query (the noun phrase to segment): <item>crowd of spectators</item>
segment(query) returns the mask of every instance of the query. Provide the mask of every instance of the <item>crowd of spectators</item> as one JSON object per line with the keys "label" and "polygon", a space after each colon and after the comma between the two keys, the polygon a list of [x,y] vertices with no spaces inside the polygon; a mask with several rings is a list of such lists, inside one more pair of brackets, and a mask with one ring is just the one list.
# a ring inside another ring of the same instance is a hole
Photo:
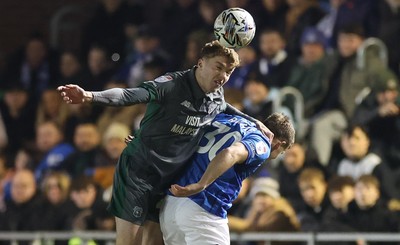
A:
{"label": "crowd of spectators", "polygon": [[[275,164],[268,163],[258,173],[243,184],[242,192],[230,211],[230,229],[237,232],[252,231],[400,231],[400,101],[399,88],[400,62],[400,0],[259,0],[164,0],[154,6],[157,16],[144,16],[142,5],[122,0],[99,0],[92,16],[81,31],[83,35],[81,46],[74,50],[53,49],[46,38],[39,33],[33,33],[21,49],[16,50],[7,60],[5,68],[0,75],[0,231],[77,230],[115,230],[114,218],[105,210],[110,197],[114,167],[125,145],[123,138],[137,130],[145,109],[142,105],[106,108],[88,104],[70,105],[64,103],[55,88],[59,85],[70,83],[78,84],[87,90],[101,90],[114,87],[134,87],[144,81],[154,79],[168,71],[188,69],[196,64],[201,46],[213,38],[213,21],[222,10],[231,7],[240,7],[249,11],[255,19],[257,28],[256,36],[250,45],[238,50],[242,64],[233,73],[225,88],[226,100],[246,113],[261,120],[275,110],[274,101],[282,88],[289,86],[296,88],[304,98],[304,118],[308,123],[294,145]],[[376,45],[361,51],[367,38],[376,38],[382,41],[389,52],[387,62],[379,55]],[[293,102],[289,98],[280,109],[294,114]],[[359,66],[360,58],[365,64]]]}

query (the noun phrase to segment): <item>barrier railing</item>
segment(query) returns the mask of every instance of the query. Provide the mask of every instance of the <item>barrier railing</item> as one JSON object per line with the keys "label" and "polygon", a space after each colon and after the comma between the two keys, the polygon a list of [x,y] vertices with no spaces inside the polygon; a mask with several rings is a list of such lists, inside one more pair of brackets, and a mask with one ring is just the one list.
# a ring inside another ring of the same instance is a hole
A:
{"label": "barrier railing", "polygon": [[[320,233],[304,232],[288,233],[284,232],[274,233],[260,233],[231,233],[231,241],[236,241],[240,242],[249,241],[263,241],[267,242],[274,241],[289,241],[304,242],[308,245],[313,245],[319,242],[339,242],[363,240],[367,242],[400,242],[400,233]],[[18,241],[33,241],[32,244],[43,245],[53,245],[55,240],[69,240],[72,238],[78,238],[82,241],[81,245],[90,240],[99,240],[106,241],[106,245],[113,245],[115,238],[115,232],[91,231],[83,231],[81,232],[0,232],[0,241],[11,241],[11,245],[18,245]]]}

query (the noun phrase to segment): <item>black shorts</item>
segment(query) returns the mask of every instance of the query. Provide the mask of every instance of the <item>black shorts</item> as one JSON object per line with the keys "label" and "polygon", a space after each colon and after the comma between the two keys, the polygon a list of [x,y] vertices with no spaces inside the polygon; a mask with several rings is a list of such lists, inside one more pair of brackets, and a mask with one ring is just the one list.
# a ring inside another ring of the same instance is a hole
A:
{"label": "black shorts", "polygon": [[114,216],[138,225],[143,225],[146,220],[157,222],[159,222],[159,212],[161,201],[165,196],[165,194],[154,190],[154,185],[155,181],[159,180],[155,173],[148,169],[147,170],[145,165],[135,163],[133,157],[128,155],[122,154],[117,164],[114,176],[112,198],[107,210],[112,213]]}

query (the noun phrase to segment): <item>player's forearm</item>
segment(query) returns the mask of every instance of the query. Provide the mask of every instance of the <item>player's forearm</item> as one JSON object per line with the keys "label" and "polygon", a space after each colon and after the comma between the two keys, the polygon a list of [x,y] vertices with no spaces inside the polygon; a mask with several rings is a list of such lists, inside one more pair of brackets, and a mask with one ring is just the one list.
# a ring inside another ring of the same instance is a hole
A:
{"label": "player's forearm", "polygon": [[235,164],[245,162],[248,156],[248,152],[246,147],[240,142],[235,142],[234,144],[218,153],[212,160],[209,164],[205,172],[202,177],[198,183],[205,188],[213,182]]}
{"label": "player's forearm", "polygon": [[121,88],[114,88],[103,91],[99,92],[91,92],[92,96],[91,102],[99,104],[115,106],[119,106],[130,105],[148,102],[150,97],[149,93],[146,89],[140,88],[123,89]]}
{"label": "player's forearm", "polygon": [[215,180],[228,170],[230,168],[237,162],[237,157],[235,157],[235,153],[231,149],[227,148],[222,151],[211,161],[202,177],[198,183],[205,188],[215,181]]}

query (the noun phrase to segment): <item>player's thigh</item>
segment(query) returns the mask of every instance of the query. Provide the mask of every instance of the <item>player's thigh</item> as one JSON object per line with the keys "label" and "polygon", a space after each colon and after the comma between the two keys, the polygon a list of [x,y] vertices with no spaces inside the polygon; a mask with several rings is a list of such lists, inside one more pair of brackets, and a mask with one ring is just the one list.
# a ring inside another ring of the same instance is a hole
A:
{"label": "player's thigh", "polygon": [[148,222],[147,220],[143,226],[143,228],[142,245],[163,245],[163,236],[160,229],[160,225],[159,223],[148,220]]}
{"label": "player's thigh", "polygon": [[148,172],[136,165],[132,157],[122,154],[116,168],[114,177],[112,198],[110,203],[108,209],[113,215],[122,219],[138,225],[143,225],[150,215],[154,216],[158,214],[155,207],[157,202],[154,197],[155,196],[159,197],[153,193],[153,183],[149,183],[147,180],[140,177]]}
{"label": "player's thigh", "polygon": [[123,219],[117,217],[115,218],[116,222],[116,227],[117,245],[135,244],[140,226],[132,223]]}
{"label": "player's thigh", "polygon": [[[178,204],[174,203],[176,207],[175,217],[177,230],[184,234],[184,238],[185,240],[178,244],[186,244],[190,245],[197,244],[213,244],[213,245],[217,244],[221,245],[230,244],[229,230],[227,225],[228,220],[211,214],[194,202],[188,198],[183,198],[169,197],[167,198],[177,200]],[[173,222],[170,226],[174,226]]]}
{"label": "player's thigh", "polygon": [[[204,215],[203,218],[198,220],[197,219],[190,223],[190,226],[184,227],[185,239],[185,244],[196,245],[216,245],[214,244],[223,245],[229,245],[230,241],[229,230],[227,222],[220,220],[210,219]],[[197,226],[194,225],[197,224]]]}
{"label": "player's thigh", "polygon": [[165,245],[181,244],[184,245],[184,240],[185,238],[183,232],[179,228],[176,221],[176,217],[179,213],[181,202],[180,204],[180,199],[167,196],[161,206],[160,215],[160,227],[162,232],[163,238]]}

